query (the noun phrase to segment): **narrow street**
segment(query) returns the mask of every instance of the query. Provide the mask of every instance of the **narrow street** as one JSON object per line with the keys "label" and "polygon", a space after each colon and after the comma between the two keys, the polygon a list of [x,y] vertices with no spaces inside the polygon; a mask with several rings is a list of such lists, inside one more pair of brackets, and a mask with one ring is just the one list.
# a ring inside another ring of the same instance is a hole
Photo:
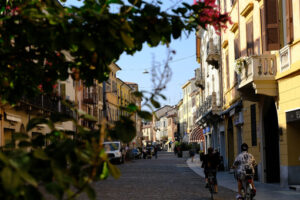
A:
{"label": "narrow street", "polygon": [[[179,158],[175,157],[174,153],[164,152],[159,152],[158,159],[137,160],[120,165],[119,165],[122,175],[119,180],[115,180],[111,177],[107,180],[95,183],[95,187],[97,194],[97,199],[106,200],[112,200],[116,199],[121,200],[137,200],[142,199],[148,200],[165,199],[184,200],[182,199],[191,200],[204,200],[209,199],[210,195],[208,189],[205,188],[204,179],[192,171],[186,164],[186,158]],[[228,189],[220,187],[215,199],[223,200],[234,199],[235,193]],[[83,195],[78,199],[83,200],[89,199]]]}

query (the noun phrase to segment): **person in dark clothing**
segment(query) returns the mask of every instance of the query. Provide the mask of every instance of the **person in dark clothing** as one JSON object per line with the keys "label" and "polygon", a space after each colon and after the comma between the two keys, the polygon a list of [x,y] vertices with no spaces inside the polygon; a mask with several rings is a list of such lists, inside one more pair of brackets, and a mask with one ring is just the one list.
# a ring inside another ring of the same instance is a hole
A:
{"label": "person in dark clothing", "polygon": [[156,160],[157,158],[158,154],[157,156],[158,152],[158,146],[155,146],[154,149],[154,153]]}
{"label": "person in dark clothing", "polygon": [[174,145],[174,154],[176,155],[178,151],[177,152],[177,147],[178,146]]}
{"label": "person in dark clothing", "polygon": [[216,177],[217,169],[220,163],[220,160],[218,155],[213,152],[214,151],[212,147],[209,147],[208,150],[208,154],[206,154],[203,158],[203,162],[202,167],[203,165],[205,175],[206,187],[208,187],[208,173],[209,171],[213,171],[213,174],[215,178],[215,191],[217,194],[218,188],[217,181]]}

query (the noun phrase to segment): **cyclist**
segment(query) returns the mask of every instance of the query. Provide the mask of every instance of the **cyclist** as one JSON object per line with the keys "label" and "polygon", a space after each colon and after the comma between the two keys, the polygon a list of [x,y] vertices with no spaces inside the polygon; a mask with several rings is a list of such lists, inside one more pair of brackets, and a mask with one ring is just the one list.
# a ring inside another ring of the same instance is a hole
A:
{"label": "cyclist", "polygon": [[215,182],[214,188],[215,188],[214,192],[216,193],[218,192],[218,188],[216,176],[217,170],[219,163],[220,159],[219,159],[218,155],[213,152],[214,151],[212,147],[209,147],[208,150],[208,154],[204,155],[203,159],[203,163],[202,165],[204,169],[206,185],[206,188],[208,188],[208,172],[211,170],[214,176],[214,184]]}
{"label": "cyclist", "polygon": [[[241,146],[241,151],[242,151],[236,158],[232,167],[236,169],[236,176],[238,184],[238,194],[236,198],[239,199],[241,198],[242,181],[242,177],[246,174],[246,170],[248,169],[253,172],[251,173],[254,174],[255,172],[254,167],[256,166],[256,162],[253,155],[249,153],[248,152],[248,145],[245,143],[244,142]],[[253,190],[252,192],[254,196],[256,193],[256,188],[255,190],[253,179],[252,179],[251,183]]]}

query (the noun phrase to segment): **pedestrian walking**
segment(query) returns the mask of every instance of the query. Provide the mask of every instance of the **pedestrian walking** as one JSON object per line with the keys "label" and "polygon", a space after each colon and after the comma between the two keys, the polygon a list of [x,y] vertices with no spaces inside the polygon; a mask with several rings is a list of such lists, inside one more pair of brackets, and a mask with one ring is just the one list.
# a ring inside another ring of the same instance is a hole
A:
{"label": "pedestrian walking", "polygon": [[154,153],[156,160],[158,156],[158,154],[157,156],[158,152],[158,147],[156,145],[154,148]]}
{"label": "pedestrian walking", "polygon": [[191,151],[188,153],[190,153],[191,161],[192,163],[194,161],[195,151],[195,149],[193,148],[189,150]]}

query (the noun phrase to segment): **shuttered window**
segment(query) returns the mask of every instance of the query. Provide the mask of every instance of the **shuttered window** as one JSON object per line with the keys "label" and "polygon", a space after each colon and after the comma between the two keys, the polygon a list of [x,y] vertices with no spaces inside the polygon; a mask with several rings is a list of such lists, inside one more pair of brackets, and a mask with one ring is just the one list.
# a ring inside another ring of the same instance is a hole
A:
{"label": "shuttered window", "polygon": [[247,45],[247,56],[250,56],[254,54],[254,48],[253,33],[253,17],[250,17],[252,18],[248,21],[247,21],[246,25],[246,29]]}
{"label": "shuttered window", "polygon": [[260,11],[261,27],[261,36],[262,48],[262,52],[263,54],[266,50],[266,41],[265,26],[264,11],[263,6],[261,9],[260,7]]}
{"label": "shuttered window", "polygon": [[279,15],[278,4],[278,0],[264,0],[264,6],[265,26],[265,32],[266,46],[266,50],[268,51],[273,50],[277,50],[280,48],[279,29]]}
{"label": "shuttered window", "polygon": [[226,81],[227,89],[229,89],[230,83],[229,68],[229,58],[227,53],[226,56],[226,74],[227,78],[226,76],[227,83]]}
{"label": "shuttered window", "polygon": [[285,18],[286,22],[286,39],[287,43],[292,43],[294,38],[293,27],[293,17],[292,4],[292,0],[285,0],[286,4],[286,14]]}
{"label": "shuttered window", "polygon": [[197,60],[199,60],[201,55],[200,54],[201,40],[199,37],[196,37],[196,56]]}
{"label": "shuttered window", "polygon": [[234,45],[235,59],[238,59],[240,56],[240,46],[239,31],[236,35],[235,39],[234,40]]}
{"label": "shuttered window", "polygon": [[256,105],[254,104],[252,104],[250,108],[251,112],[251,132],[252,146],[257,146],[257,139],[256,124]]}

